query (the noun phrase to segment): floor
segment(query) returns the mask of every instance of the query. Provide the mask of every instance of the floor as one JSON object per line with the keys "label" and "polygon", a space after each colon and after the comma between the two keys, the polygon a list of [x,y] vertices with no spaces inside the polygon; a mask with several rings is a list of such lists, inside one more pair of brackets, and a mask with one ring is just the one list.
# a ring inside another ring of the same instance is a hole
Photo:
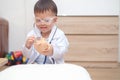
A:
{"label": "floor", "polygon": [[120,80],[120,66],[116,68],[87,68],[88,71],[91,76],[92,80]]}
{"label": "floor", "polygon": [[[93,80],[120,80],[120,64],[118,67],[114,68],[86,68],[90,75],[92,79]],[[4,66],[0,68],[0,72],[1,71],[7,68],[9,66]]]}

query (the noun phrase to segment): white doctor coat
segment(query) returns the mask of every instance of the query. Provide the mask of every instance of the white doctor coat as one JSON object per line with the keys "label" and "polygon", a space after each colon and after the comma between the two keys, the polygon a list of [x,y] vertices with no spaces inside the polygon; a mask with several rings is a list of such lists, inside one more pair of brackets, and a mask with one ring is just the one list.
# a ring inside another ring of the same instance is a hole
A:
{"label": "white doctor coat", "polygon": [[[52,62],[52,58],[53,58],[56,64],[64,63],[64,59],[63,57],[64,55],[68,50],[69,43],[63,31],[62,31],[54,25],[49,36],[47,40],[49,43],[50,41],[53,48],[53,55],[51,56],[47,56],[47,60],[46,63],[50,64],[54,62]],[[25,46],[24,44],[22,51],[24,56],[28,58],[28,60],[29,58],[28,63],[34,63],[43,64],[45,56],[39,53],[35,50],[34,46],[33,46],[29,49],[25,47]],[[36,37],[42,37],[40,33],[41,33],[37,27],[35,26],[34,25],[34,29],[28,33],[27,37],[34,35]]]}

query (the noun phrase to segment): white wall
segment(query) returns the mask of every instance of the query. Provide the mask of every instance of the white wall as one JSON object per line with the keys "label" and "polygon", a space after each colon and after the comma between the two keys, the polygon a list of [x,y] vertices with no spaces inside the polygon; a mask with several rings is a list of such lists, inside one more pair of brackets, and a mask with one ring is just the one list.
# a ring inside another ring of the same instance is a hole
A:
{"label": "white wall", "polygon": [[26,25],[27,27],[26,32],[27,32],[31,31],[29,30],[32,29],[34,22],[34,4],[35,4],[37,0],[25,0],[26,12]]}
{"label": "white wall", "polygon": [[119,0],[53,0],[57,3],[59,10],[59,15],[94,15],[92,16],[97,15],[119,15]]}
{"label": "white wall", "polygon": [[21,49],[21,45],[22,45],[25,38],[25,34],[26,30],[25,22],[26,18],[25,13],[25,4],[24,0],[0,0],[0,17],[2,17],[8,20],[9,22],[9,51],[16,50],[17,50]]}
{"label": "white wall", "polygon": [[[0,17],[2,17],[8,20],[9,22],[9,51],[16,50],[20,50],[22,46],[23,42],[24,43],[27,32],[31,30],[29,29],[32,29],[34,21],[34,17],[33,10],[34,5],[37,0],[0,0]],[[118,0],[54,0],[56,3],[58,7],[59,13],[57,14],[62,15],[75,15],[73,16],[80,15],[93,15],[91,16],[98,15],[115,15],[119,15],[120,13],[119,4],[120,6],[120,1]],[[120,61],[120,50],[119,52],[119,63]]]}

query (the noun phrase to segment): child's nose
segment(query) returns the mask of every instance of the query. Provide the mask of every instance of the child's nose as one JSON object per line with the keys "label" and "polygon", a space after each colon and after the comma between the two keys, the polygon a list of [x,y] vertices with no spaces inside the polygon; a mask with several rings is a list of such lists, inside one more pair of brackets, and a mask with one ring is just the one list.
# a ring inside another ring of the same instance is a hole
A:
{"label": "child's nose", "polygon": [[47,23],[45,21],[41,21],[41,25],[45,25]]}

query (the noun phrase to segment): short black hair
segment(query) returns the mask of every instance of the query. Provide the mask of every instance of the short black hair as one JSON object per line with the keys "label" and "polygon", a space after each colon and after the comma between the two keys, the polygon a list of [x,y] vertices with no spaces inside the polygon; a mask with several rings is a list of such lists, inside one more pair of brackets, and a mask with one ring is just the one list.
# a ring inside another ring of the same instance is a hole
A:
{"label": "short black hair", "polygon": [[57,7],[54,1],[52,0],[38,0],[35,5],[34,8],[34,13],[45,13],[43,12],[48,11],[51,10],[57,17],[57,11],[58,13],[57,8]]}

